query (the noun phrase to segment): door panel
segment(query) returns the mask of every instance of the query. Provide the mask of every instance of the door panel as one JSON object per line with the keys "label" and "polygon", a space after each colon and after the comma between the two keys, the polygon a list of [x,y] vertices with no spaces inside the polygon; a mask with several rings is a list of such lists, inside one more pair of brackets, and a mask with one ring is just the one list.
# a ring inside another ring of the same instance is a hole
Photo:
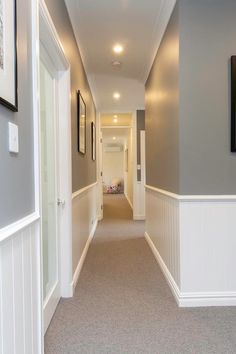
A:
{"label": "door panel", "polygon": [[57,188],[57,169],[56,140],[57,129],[56,128],[56,80],[43,60],[41,60],[40,67],[40,118],[41,140],[41,223],[43,258],[43,290],[44,312],[44,329],[47,329],[60,297],[59,286],[58,255],[59,257],[58,240],[58,216],[57,197],[58,193]]}

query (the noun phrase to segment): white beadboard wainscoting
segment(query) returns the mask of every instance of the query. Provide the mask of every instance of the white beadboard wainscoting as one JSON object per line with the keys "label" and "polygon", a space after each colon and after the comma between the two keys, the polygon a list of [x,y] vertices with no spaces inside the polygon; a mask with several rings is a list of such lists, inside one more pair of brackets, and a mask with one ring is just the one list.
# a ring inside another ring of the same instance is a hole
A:
{"label": "white beadboard wainscoting", "polygon": [[164,267],[164,264],[169,273],[168,281],[171,281],[172,284],[176,284],[178,289],[180,286],[180,251],[179,228],[179,212],[178,201],[165,195],[161,194],[147,188],[146,193],[146,238],[153,251],[156,249],[155,257],[161,261]]}
{"label": "white beadboard wainscoting", "polygon": [[40,263],[40,228],[38,215],[34,213],[0,230],[0,354],[12,354],[16,353],[29,354],[38,354],[42,353],[41,333],[41,318]]}
{"label": "white beadboard wainscoting", "polygon": [[179,306],[231,306],[236,305],[236,278],[233,271],[236,267],[236,259],[235,255],[236,245],[236,196],[183,196],[175,194],[152,187],[146,185],[146,238],[169,284]]}
{"label": "white beadboard wainscoting", "polygon": [[72,194],[72,250],[73,268],[73,272],[72,289],[74,290],[78,281],[81,270],[91,241],[94,235],[97,225],[97,190],[98,186],[97,182],[96,182]]}

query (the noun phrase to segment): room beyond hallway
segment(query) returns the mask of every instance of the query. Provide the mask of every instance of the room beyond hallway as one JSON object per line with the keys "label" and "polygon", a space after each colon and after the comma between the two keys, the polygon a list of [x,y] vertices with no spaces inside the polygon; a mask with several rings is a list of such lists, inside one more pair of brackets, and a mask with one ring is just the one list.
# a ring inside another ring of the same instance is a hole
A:
{"label": "room beyond hallway", "polygon": [[144,223],[131,220],[132,212],[127,201],[123,195],[104,195],[104,219],[100,222],[93,240],[90,246],[76,289],[74,298],[61,300],[45,337],[45,354],[84,354],[111,353],[132,354],[136,353],[165,354],[235,354],[236,342],[236,307],[191,308],[178,308],[167,284],[144,238]]}

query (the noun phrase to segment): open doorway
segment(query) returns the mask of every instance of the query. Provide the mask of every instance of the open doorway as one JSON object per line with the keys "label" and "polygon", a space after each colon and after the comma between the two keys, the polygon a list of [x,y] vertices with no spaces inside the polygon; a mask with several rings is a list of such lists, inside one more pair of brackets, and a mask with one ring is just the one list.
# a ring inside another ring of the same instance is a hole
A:
{"label": "open doorway", "polygon": [[133,131],[133,124],[132,126],[133,119],[132,114],[128,113],[127,114],[121,113],[123,114],[102,114],[100,118],[100,122],[102,137],[102,148],[100,149],[101,159],[102,179],[101,177],[102,189],[102,196],[103,200],[109,195],[118,196],[123,194],[126,198],[132,210],[133,210],[133,137],[132,139]]}
{"label": "open doorway", "polygon": [[105,194],[112,195],[122,193],[124,194],[132,210],[132,216],[134,220],[145,220],[145,185],[146,181],[145,174],[145,110],[138,110],[131,113],[126,113],[116,114],[118,113],[108,114],[100,113],[98,118],[99,134],[99,144],[98,175],[98,179],[100,186],[99,199],[98,203],[101,207],[99,214],[99,220],[103,219],[103,203]]}

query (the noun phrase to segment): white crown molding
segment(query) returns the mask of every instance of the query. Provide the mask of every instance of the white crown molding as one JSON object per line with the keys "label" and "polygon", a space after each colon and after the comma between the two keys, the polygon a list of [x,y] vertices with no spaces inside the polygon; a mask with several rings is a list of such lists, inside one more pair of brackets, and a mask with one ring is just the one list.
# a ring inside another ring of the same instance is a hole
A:
{"label": "white crown molding", "polygon": [[[44,0],[40,0],[39,3],[39,23],[41,30],[41,37],[43,36],[45,42],[49,41],[48,48],[52,47],[52,49],[51,50],[55,52],[55,58],[60,58],[59,62],[57,64],[62,67],[63,70],[67,69],[71,66],[65,54],[64,49],[61,42],[49,12],[45,2]],[[53,42],[49,39],[53,38]]]}

